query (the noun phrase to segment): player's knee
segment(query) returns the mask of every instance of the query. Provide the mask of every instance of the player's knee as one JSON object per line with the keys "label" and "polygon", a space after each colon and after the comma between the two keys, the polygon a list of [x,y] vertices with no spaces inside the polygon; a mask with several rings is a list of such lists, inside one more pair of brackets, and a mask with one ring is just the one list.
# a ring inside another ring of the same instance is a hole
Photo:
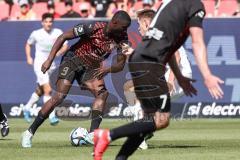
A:
{"label": "player's knee", "polygon": [[105,104],[107,98],[109,94],[107,90],[101,93],[102,94],[97,95],[96,100],[95,100],[93,105],[93,109],[101,111],[103,111]]}
{"label": "player's knee", "polygon": [[55,105],[56,104],[57,105],[63,102],[63,101],[66,96],[67,95],[60,93],[55,94],[52,98],[52,99]]}
{"label": "player's knee", "polygon": [[99,99],[101,99],[105,101],[109,95],[109,93],[105,87],[104,87],[100,89],[99,89],[96,94],[96,98]]}
{"label": "player's knee", "polygon": [[51,88],[45,88],[44,91],[44,95],[50,95],[51,93]]}
{"label": "player's knee", "polygon": [[35,91],[38,96],[41,97],[43,94],[43,88],[40,86],[38,86]]}
{"label": "player's knee", "polygon": [[169,119],[167,118],[163,118],[161,119],[155,119],[155,123],[156,127],[157,130],[167,128],[169,125]]}

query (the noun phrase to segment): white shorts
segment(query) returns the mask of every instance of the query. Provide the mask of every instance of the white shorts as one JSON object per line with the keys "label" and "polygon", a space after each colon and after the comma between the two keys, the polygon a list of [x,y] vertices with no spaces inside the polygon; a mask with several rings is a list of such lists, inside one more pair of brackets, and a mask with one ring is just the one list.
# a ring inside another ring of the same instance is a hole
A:
{"label": "white shorts", "polygon": [[40,61],[36,61],[35,59],[34,64],[34,71],[37,78],[37,83],[41,86],[45,84],[51,83],[50,82],[50,76],[53,72],[55,68],[56,70],[56,66],[54,62],[53,63],[48,71],[44,74],[43,73],[41,70],[41,67],[44,62]]}
{"label": "white shorts", "polygon": [[[177,100],[183,96],[184,96],[184,92],[183,90],[179,85],[176,79],[174,82],[175,86],[175,90],[171,93],[171,101],[173,102]],[[185,77],[192,78],[192,72],[182,72],[182,73]],[[167,72],[165,74],[166,81],[168,81],[169,76],[170,72],[170,70],[167,70]]]}

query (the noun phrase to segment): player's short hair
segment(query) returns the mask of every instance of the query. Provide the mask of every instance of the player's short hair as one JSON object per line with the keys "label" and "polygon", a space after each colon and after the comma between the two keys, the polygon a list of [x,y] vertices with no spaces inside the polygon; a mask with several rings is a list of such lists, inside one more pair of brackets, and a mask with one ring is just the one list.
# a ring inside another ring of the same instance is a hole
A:
{"label": "player's short hair", "polygon": [[121,10],[119,11],[118,11],[113,15],[112,20],[116,20],[122,22],[126,22],[128,25],[129,27],[131,23],[131,19],[127,12]]}
{"label": "player's short hair", "polygon": [[43,21],[47,18],[52,18],[54,21],[54,17],[53,14],[49,13],[44,13],[42,16],[42,21]]}
{"label": "player's short hair", "polygon": [[143,9],[138,11],[137,12],[137,18],[141,19],[142,18],[146,18],[153,19],[153,17],[154,17],[156,12],[152,9]]}

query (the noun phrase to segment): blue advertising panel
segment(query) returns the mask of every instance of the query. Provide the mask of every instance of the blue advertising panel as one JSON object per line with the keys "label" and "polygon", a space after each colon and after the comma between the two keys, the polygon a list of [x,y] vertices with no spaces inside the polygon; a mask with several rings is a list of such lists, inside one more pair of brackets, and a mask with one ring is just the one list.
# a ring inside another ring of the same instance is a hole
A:
{"label": "blue advertising panel", "polygon": [[[191,116],[191,113],[194,112],[192,105],[204,107],[208,104],[211,105],[235,104],[240,102],[240,34],[239,29],[240,23],[240,19],[206,19],[204,23],[205,41],[208,52],[208,59],[212,72],[222,78],[226,83],[222,85],[224,92],[224,98],[220,100],[213,100],[205,87],[195,61],[194,58],[191,43],[191,39],[189,38],[184,45],[191,63],[193,72],[193,78],[198,81],[194,84],[198,91],[198,95],[192,98],[184,97],[178,100],[177,103],[182,104],[180,108],[184,110],[184,114]],[[36,78],[34,74],[32,66],[27,66],[25,55],[25,44],[28,37],[32,31],[41,27],[41,23],[38,21],[24,22],[1,22],[0,25],[1,34],[0,41],[0,76],[0,102],[9,106],[25,104],[36,87]],[[108,102],[115,105],[123,104],[125,107],[125,100],[122,87],[124,83],[129,77],[127,65],[126,65],[123,72],[109,75],[108,74],[105,78],[106,85],[110,93],[110,96]],[[85,105],[92,103],[93,97],[86,91],[80,91],[76,83],[74,85],[69,96],[66,98],[77,104]],[[132,46],[136,47],[141,38],[137,30],[138,26],[134,20],[128,32],[130,41]],[[64,31],[79,23],[84,23],[87,21],[79,20],[73,21],[56,21],[54,25]],[[115,60],[115,54],[113,53],[104,64],[111,65]],[[240,109],[235,112],[240,116]],[[74,40],[69,42],[69,44],[73,44]],[[34,49],[32,53],[34,56]],[[54,84],[54,79],[52,83]],[[189,103],[190,105],[185,105]]]}

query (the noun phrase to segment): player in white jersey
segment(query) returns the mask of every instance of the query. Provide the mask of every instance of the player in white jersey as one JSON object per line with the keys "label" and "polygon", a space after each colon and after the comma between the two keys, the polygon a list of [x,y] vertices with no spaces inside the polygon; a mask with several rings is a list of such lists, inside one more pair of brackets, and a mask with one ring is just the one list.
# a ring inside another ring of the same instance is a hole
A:
{"label": "player in white jersey", "polygon": [[[59,36],[63,33],[60,29],[54,28],[53,27],[53,23],[54,19],[52,15],[53,14],[46,13],[42,15],[42,28],[33,31],[27,41],[25,47],[27,62],[29,65],[33,65],[34,71],[37,78],[37,83],[38,85],[35,92],[33,93],[32,93],[31,97],[28,102],[24,107],[23,109],[24,117],[27,122],[31,122],[30,114],[30,110],[33,105],[39,100],[42,95],[43,97],[43,101],[44,103],[50,99],[51,92],[51,88],[49,80],[50,75],[56,67],[56,64],[53,62],[50,70],[44,74],[41,71],[41,67],[42,65],[48,57],[49,54],[54,43]],[[50,123],[53,125],[58,123],[59,121],[55,115],[55,111],[54,111],[49,115]],[[65,43],[58,54],[61,54],[65,52],[68,48],[67,43]],[[34,44],[35,46],[35,56],[34,61],[31,55],[31,49]]]}

